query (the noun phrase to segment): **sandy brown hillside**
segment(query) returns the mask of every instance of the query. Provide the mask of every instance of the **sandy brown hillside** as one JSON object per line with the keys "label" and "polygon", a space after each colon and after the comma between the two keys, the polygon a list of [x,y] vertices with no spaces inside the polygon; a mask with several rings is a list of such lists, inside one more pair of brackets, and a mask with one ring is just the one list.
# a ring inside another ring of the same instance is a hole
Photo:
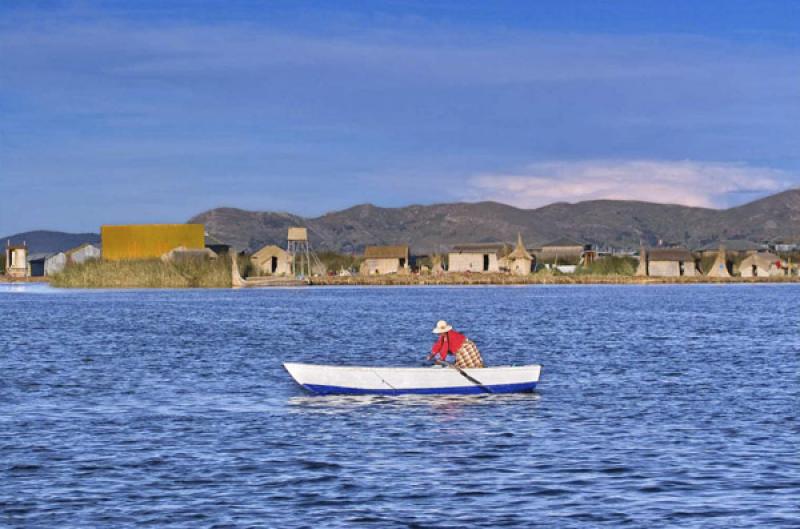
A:
{"label": "sandy brown hillside", "polygon": [[416,252],[440,251],[455,243],[511,240],[520,231],[531,246],[564,236],[592,243],[634,248],[642,241],[653,245],[659,240],[696,247],[721,239],[749,239],[755,241],[800,240],[800,190],[794,189],[728,210],[719,210],[630,201],[599,200],[573,204],[557,203],[536,209],[526,210],[494,202],[441,204],[398,208],[382,208],[371,205],[361,205],[313,218],[304,218],[286,213],[255,212],[229,208],[218,208],[193,217],[190,222],[203,222],[210,233],[241,248],[256,248],[267,243],[285,244],[286,228],[292,225],[308,226],[314,247],[350,252],[359,251],[369,244],[409,243]]}

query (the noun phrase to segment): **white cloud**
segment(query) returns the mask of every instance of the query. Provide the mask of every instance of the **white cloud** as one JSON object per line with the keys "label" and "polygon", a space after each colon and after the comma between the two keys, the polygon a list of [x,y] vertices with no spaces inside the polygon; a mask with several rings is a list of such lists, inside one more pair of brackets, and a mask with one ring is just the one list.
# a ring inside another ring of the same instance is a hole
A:
{"label": "white cloud", "polygon": [[479,175],[469,179],[465,200],[493,200],[526,208],[538,207],[555,202],[574,202],[599,199],[633,200],[679,204],[698,207],[724,207],[730,205],[730,197],[740,195],[751,197],[779,191],[791,187],[793,174],[778,169],[753,166],[739,163],[649,160],[590,160],[586,161],[550,161],[531,164],[517,172]]}

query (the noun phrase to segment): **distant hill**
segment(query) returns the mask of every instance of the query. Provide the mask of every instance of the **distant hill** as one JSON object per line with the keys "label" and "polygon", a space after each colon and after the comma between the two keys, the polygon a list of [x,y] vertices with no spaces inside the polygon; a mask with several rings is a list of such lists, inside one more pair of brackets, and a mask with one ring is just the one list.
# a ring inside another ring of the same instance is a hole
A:
{"label": "distant hill", "polygon": [[793,189],[733,208],[721,210],[632,201],[599,200],[576,203],[557,203],[535,209],[526,210],[494,202],[438,204],[427,206],[414,205],[400,208],[382,208],[367,204],[313,218],[305,218],[287,213],[256,212],[230,208],[211,209],[194,217],[189,221],[203,223],[210,234],[239,248],[257,249],[265,244],[285,245],[287,227],[295,225],[308,226],[313,247],[348,252],[360,252],[366,245],[409,243],[414,251],[421,253],[444,250],[452,244],[512,240],[519,231],[529,246],[535,246],[563,236],[595,244],[635,248],[642,242],[652,245],[661,240],[666,243],[681,244],[694,248],[720,240],[745,239],[753,241],[800,240],[800,189]]}
{"label": "distant hill", "polygon": [[[601,200],[574,203],[557,203],[535,209],[526,210],[494,202],[415,205],[399,208],[383,208],[366,204],[312,218],[306,218],[288,213],[256,212],[232,208],[211,209],[194,217],[189,221],[203,223],[211,235],[238,248],[258,249],[265,244],[285,245],[287,227],[307,225],[314,248],[360,253],[366,245],[408,243],[416,253],[443,251],[454,244],[505,241],[513,241],[519,231],[531,247],[562,237],[621,248],[637,248],[641,240],[649,246],[661,241],[697,248],[719,240],[784,241],[800,242],[800,189],[793,189],[733,208],[721,210],[631,201]],[[31,253],[51,253],[68,249],[87,243],[100,244],[100,235],[95,233],[69,233],[54,231],[33,231],[2,237],[0,242],[28,243]]]}
{"label": "distant hill", "polygon": [[0,242],[5,248],[6,242],[10,240],[12,244],[18,244],[27,243],[30,254],[37,253],[54,253],[71,249],[85,243],[100,244],[100,234],[92,233],[68,233],[64,232],[39,230],[21,233],[0,238]]}

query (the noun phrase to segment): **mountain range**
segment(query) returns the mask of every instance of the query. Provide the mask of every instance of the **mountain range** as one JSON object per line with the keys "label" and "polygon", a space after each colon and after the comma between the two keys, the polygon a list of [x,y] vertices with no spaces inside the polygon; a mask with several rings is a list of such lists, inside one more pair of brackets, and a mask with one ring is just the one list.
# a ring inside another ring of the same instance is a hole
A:
{"label": "mountain range", "polygon": [[[387,208],[365,204],[311,218],[306,218],[288,213],[248,211],[234,208],[217,208],[195,215],[189,222],[204,224],[210,235],[239,249],[257,249],[266,244],[285,246],[288,226],[307,226],[313,249],[361,252],[366,245],[407,244],[417,253],[442,252],[454,244],[511,241],[520,233],[530,248],[564,236],[587,243],[618,248],[636,248],[641,244],[679,244],[694,248],[722,240],[743,239],[755,242],[776,241],[800,242],[800,189],[793,189],[729,209],[715,209],[632,201],[598,200],[575,203],[556,203],[536,209],[522,209],[495,202],[437,204]],[[47,231],[36,231],[4,237],[15,242],[27,241],[32,252],[53,252],[70,248],[85,242],[100,242],[96,233],[75,234]]]}
{"label": "mountain range", "polygon": [[564,237],[598,245],[622,248],[636,248],[641,244],[679,244],[694,248],[722,240],[743,239],[757,242],[787,240],[800,241],[800,189],[793,189],[729,209],[715,209],[632,201],[598,200],[575,203],[556,203],[536,209],[522,209],[495,202],[436,204],[427,206],[415,205],[398,208],[383,208],[366,204],[312,218],[305,218],[287,213],[247,211],[233,208],[216,208],[193,217],[190,222],[203,223],[210,234],[239,248],[257,249],[268,243],[284,246],[288,226],[308,226],[312,247],[347,252],[361,252],[366,244],[410,244],[413,251],[420,253],[439,252],[454,244],[500,241],[513,241],[520,232],[527,245],[533,247]]}
{"label": "mountain range", "polygon": [[1,239],[3,246],[8,243],[15,244],[27,244],[30,254],[41,253],[55,253],[71,249],[85,243],[100,244],[100,236],[96,233],[69,233],[57,231],[37,230],[17,234],[4,237]]}

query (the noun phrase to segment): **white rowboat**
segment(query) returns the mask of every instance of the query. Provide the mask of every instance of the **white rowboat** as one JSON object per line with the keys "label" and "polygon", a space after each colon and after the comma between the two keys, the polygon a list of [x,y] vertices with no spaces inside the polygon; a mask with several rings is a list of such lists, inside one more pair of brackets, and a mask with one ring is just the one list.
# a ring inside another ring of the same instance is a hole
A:
{"label": "white rowboat", "polygon": [[411,394],[467,394],[532,392],[540,379],[541,365],[491,367],[459,370],[452,367],[437,366],[416,368],[394,367],[373,367],[321,365],[297,363],[284,363],[284,366],[295,381],[311,392],[319,394],[383,394],[388,395]]}

